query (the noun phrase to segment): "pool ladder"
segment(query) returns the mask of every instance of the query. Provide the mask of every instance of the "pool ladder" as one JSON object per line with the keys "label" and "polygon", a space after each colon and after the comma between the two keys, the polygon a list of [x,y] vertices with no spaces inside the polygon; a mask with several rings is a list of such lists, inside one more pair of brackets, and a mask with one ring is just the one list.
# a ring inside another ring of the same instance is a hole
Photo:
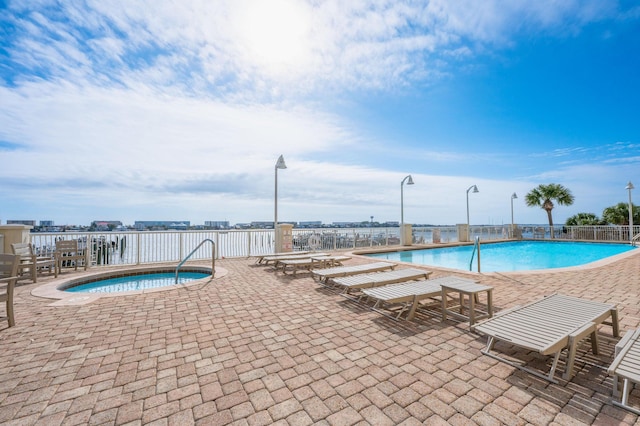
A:
{"label": "pool ladder", "polygon": [[472,267],[474,256],[477,250],[477,262],[478,272],[480,272],[480,238],[476,235],[474,245],[471,257],[469,264],[469,271],[472,271]]}
{"label": "pool ladder", "polygon": [[175,284],[179,283],[178,282],[178,276],[179,270],[186,261],[205,243],[209,241],[212,245],[212,258],[211,277],[214,278],[215,274],[215,263],[216,251],[215,242],[210,239],[205,239],[184,258],[177,266],[175,272]]}

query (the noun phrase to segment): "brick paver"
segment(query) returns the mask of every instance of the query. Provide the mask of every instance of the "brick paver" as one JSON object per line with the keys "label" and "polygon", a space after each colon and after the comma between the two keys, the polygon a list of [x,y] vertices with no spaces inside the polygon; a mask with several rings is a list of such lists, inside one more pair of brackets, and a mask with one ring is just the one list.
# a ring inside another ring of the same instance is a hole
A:
{"label": "brick paver", "polygon": [[[52,306],[52,301],[31,295],[31,289],[55,280],[44,275],[38,284],[19,284],[15,297],[16,327],[8,328],[6,322],[0,323],[0,424],[141,424],[174,425],[197,424],[299,425],[314,424],[340,425],[447,424],[514,425],[537,424],[640,424],[637,416],[611,405],[611,378],[606,375],[616,341],[607,325],[600,328],[600,354],[594,356],[587,341],[579,348],[574,379],[552,384],[481,354],[486,339],[469,332],[467,324],[419,313],[413,322],[395,321],[330,291],[302,273],[295,277],[275,273],[271,267],[256,266],[253,259],[222,259],[217,264],[229,273],[206,284],[134,295],[104,297],[84,305]],[[618,305],[622,331],[640,327],[640,252],[600,267],[539,273],[473,274],[483,284],[494,286],[494,306],[498,311],[557,292]],[[551,359],[500,343],[500,350],[541,369],[549,368]],[[369,260],[355,256],[349,263],[363,263]],[[433,277],[452,274],[434,269]],[[63,272],[61,280],[72,278],[75,273]]]}

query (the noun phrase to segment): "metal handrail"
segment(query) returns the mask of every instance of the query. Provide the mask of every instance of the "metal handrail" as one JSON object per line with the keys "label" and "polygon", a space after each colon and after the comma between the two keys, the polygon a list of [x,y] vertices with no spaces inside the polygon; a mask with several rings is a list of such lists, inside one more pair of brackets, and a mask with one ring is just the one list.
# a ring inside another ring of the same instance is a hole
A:
{"label": "metal handrail", "polygon": [[194,248],[177,266],[175,272],[175,284],[179,283],[178,282],[178,276],[179,270],[184,263],[206,242],[211,242],[212,246],[212,266],[211,275],[213,279],[215,276],[215,264],[216,250],[216,246],[214,241],[210,239],[205,239]]}
{"label": "metal handrail", "polygon": [[472,265],[475,253],[478,252],[478,272],[480,272],[480,238],[476,235],[472,253],[469,265],[469,270],[472,271]]}
{"label": "metal handrail", "polygon": [[634,236],[633,237],[631,243],[634,246],[636,246],[636,242],[637,244],[640,240],[640,233],[639,233]]}

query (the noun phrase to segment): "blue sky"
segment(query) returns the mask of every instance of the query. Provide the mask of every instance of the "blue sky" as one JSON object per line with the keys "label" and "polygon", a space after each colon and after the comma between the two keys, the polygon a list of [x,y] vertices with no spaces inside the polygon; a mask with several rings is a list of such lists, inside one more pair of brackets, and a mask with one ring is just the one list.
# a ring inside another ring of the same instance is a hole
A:
{"label": "blue sky", "polygon": [[0,1],[0,219],[54,220],[58,224],[87,224],[94,220],[189,220],[196,225],[208,220],[228,220],[232,223],[273,219],[275,161],[282,153],[289,168],[278,171],[278,216],[280,221],[394,221],[400,221],[400,181],[410,173],[416,185],[404,187],[405,222],[441,224],[466,223],[466,189],[475,184],[481,192],[468,195],[471,224],[511,223],[510,196],[515,191],[514,214],[517,223],[546,223],[545,211],[525,206],[524,195],[539,184],[561,183],[575,195],[575,205],[553,209],[556,224],[581,211],[601,215],[603,208],[628,200],[627,181],[640,188],[640,7],[634,1],[387,1],[365,2],[281,0],[173,1],[30,1]]}

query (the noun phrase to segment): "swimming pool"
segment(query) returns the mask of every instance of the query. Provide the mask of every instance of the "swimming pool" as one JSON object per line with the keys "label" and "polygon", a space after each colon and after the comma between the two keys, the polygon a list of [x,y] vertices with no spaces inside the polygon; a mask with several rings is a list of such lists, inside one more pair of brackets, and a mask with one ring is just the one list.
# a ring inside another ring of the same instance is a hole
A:
{"label": "swimming pool", "polygon": [[[481,263],[481,272],[500,272],[534,270],[569,267],[583,265],[635,249],[632,245],[624,244],[569,242],[534,241],[523,241],[519,242],[491,243],[480,243]],[[365,255],[369,257],[456,269],[469,271],[473,245],[460,246],[370,254]],[[472,270],[477,272],[477,253],[472,261]]]}
{"label": "swimming pool", "polygon": [[[176,285],[175,278],[175,272],[166,270],[150,271],[133,271],[121,273],[116,276],[104,276],[102,275],[81,280],[73,280],[60,287],[61,290],[74,293],[114,293],[146,290]],[[190,271],[180,271],[178,277],[178,284],[184,284],[196,280],[210,277],[212,273],[202,270],[192,270]]]}

